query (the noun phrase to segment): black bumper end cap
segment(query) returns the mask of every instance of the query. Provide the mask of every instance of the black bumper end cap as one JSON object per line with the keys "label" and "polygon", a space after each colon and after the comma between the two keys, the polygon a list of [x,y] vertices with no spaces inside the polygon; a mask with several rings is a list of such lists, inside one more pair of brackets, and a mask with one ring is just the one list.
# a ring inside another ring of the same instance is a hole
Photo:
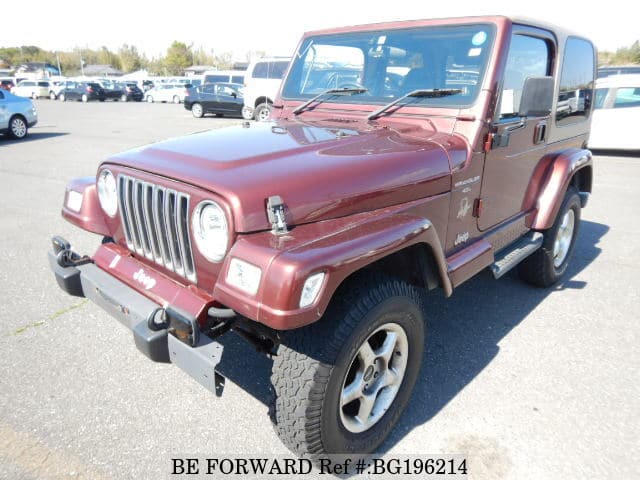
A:
{"label": "black bumper end cap", "polygon": [[81,273],[80,270],[75,267],[63,267],[58,264],[56,256],[53,252],[48,252],[49,261],[57,282],[61,289],[70,295],[78,297],[85,297],[80,278]]}
{"label": "black bumper end cap", "polygon": [[146,356],[155,362],[167,363],[171,363],[169,353],[167,336],[168,334],[167,330],[154,331],[148,328],[147,322],[141,322],[133,327],[133,334],[136,347]]}

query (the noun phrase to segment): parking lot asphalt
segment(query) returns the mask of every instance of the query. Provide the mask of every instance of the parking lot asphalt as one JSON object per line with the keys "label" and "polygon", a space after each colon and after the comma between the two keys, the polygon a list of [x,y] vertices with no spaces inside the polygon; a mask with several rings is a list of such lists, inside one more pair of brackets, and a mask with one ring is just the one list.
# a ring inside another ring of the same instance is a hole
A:
{"label": "parking lot asphalt", "polygon": [[[270,362],[233,335],[226,337],[222,371],[229,377],[223,396],[218,399],[172,365],[153,364],[137,351],[129,333],[95,305],[60,292],[45,260],[53,233],[69,239],[79,253],[93,253],[100,240],[61,219],[60,208],[66,183],[73,177],[94,175],[100,161],[115,152],[170,137],[241,122],[216,118],[195,119],[181,105],[114,103],[64,103],[37,100],[39,123],[26,141],[19,142],[0,137],[0,247],[2,263],[0,270],[0,479],[151,479],[168,477],[171,456],[290,455],[275,435],[268,416]],[[535,289],[521,283],[513,272],[497,282],[485,271],[456,290],[450,300],[437,293],[430,294],[428,338],[422,373],[409,407],[383,449],[388,455],[461,453],[468,457],[471,479],[637,478],[640,429],[640,316],[638,312],[640,275],[640,157],[596,155],[594,193],[585,211],[574,257],[565,281],[551,290]]]}

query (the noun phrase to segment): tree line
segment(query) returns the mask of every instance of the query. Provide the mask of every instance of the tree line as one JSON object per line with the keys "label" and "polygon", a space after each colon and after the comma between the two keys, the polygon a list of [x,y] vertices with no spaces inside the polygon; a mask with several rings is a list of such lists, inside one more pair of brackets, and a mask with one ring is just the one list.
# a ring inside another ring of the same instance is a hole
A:
{"label": "tree line", "polygon": [[[151,74],[164,75],[181,75],[185,68],[194,65],[207,65],[222,69],[228,69],[232,67],[233,61],[232,53],[228,52],[218,54],[211,50],[207,51],[202,47],[195,47],[179,41],[173,41],[167,49],[165,54],[157,58],[149,58],[138,50],[136,46],[124,44],[115,51],[111,50],[104,46],[98,49],[93,49],[76,47],[69,51],[48,51],[36,46],[6,47],[0,47],[0,68],[7,68],[11,66],[18,66],[27,62],[46,62],[55,66],[59,65],[63,75],[68,76],[73,76],[81,73],[81,61],[84,66],[95,64],[108,65],[127,73],[146,68]],[[265,52],[246,52],[247,61],[254,55],[262,54]]]}
{"label": "tree line", "polygon": [[636,40],[631,46],[618,48],[615,52],[601,51],[598,54],[598,65],[617,65],[640,64],[640,41]]}

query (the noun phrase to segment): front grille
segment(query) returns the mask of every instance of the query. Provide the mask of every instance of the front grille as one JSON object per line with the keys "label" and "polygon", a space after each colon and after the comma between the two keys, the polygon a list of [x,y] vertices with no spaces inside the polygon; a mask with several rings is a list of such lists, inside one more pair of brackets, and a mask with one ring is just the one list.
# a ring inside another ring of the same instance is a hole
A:
{"label": "front grille", "polygon": [[196,276],[189,233],[189,195],[124,175],[118,175],[118,195],[120,214],[126,241],[129,250],[144,256],[158,264],[195,283]]}

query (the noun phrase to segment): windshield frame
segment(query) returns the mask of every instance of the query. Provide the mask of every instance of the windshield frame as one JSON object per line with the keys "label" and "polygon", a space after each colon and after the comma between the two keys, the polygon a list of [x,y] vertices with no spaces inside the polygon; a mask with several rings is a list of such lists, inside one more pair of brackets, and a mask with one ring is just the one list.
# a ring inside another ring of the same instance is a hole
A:
{"label": "windshield frame", "polygon": [[[477,104],[488,78],[492,75],[490,71],[498,39],[498,26],[490,20],[484,20],[469,22],[442,23],[438,22],[398,27],[390,25],[386,28],[380,24],[365,29],[359,28],[353,31],[313,32],[303,37],[297,48],[292,61],[282,85],[280,94],[283,101],[309,101],[316,93],[299,94],[297,86],[292,86],[291,82],[299,81],[304,63],[306,52],[314,42],[327,45],[332,45],[326,39],[335,38],[361,37],[366,36],[371,37],[402,33],[418,32],[427,30],[444,30],[448,28],[456,28],[481,29],[487,33],[486,41],[480,45],[485,50],[478,74],[478,80],[473,93],[471,97],[460,98],[455,96],[448,97],[448,103],[443,102],[423,101],[422,97],[414,101],[408,101],[403,107],[450,109],[469,109]],[[335,97],[323,99],[323,104],[354,107],[373,106],[382,106],[401,97],[404,93],[400,92],[393,96],[381,96],[355,95],[341,98]],[[367,88],[366,84],[362,87]]]}

